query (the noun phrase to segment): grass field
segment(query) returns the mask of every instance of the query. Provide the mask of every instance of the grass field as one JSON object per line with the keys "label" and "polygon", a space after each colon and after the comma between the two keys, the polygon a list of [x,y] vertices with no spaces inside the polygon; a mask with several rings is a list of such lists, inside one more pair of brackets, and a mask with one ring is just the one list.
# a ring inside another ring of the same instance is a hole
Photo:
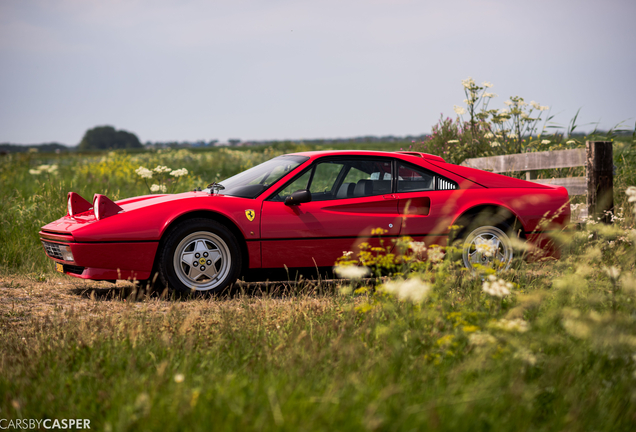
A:
{"label": "grass field", "polygon": [[[1,204],[0,217],[0,427],[2,420],[87,418],[97,430],[547,430],[631,431],[636,421],[636,301],[634,203],[627,202],[626,188],[635,184],[636,150],[626,143],[615,146],[617,172],[615,200],[623,210],[613,227],[589,223],[584,230],[563,233],[564,255],[560,262],[516,263],[511,270],[499,274],[496,281],[473,276],[449,259],[394,279],[394,285],[367,286],[361,282],[275,284],[245,288],[228,297],[212,299],[175,299],[139,290],[128,281],[112,285],[57,276],[36,237],[40,226],[65,214],[65,192],[73,190],[88,198],[98,191],[116,199],[148,192],[147,186],[135,172],[139,166],[185,168],[190,172],[171,188],[185,190],[224,177],[293,148],[268,149],[62,155],[28,154],[0,158]],[[484,283],[509,284],[510,294],[500,297],[486,294]],[[395,296],[408,291],[420,296]]]}

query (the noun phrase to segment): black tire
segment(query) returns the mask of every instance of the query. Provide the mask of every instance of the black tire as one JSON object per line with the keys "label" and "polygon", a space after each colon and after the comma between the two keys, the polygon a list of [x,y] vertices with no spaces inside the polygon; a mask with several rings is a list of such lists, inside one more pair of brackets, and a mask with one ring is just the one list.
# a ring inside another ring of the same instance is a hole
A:
{"label": "black tire", "polygon": [[235,282],[239,276],[242,266],[242,257],[238,243],[235,237],[227,227],[213,220],[201,218],[185,220],[174,228],[167,236],[159,253],[159,276],[163,285],[180,293],[219,293]]}

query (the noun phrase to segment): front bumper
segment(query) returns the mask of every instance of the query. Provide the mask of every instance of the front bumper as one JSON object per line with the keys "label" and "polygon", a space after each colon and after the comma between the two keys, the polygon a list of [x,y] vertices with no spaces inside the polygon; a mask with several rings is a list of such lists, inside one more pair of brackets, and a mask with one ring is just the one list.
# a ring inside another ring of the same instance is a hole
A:
{"label": "front bumper", "polygon": [[[99,280],[106,280],[129,279],[144,280],[150,277],[159,242],[113,242],[83,243],[75,242],[72,235],[45,232],[41,231],[40,237],[47,256],[56,262],[62,264],[62,272],[71,276],[84,279]],[[70,247],[74,261],[63,260],[63,255],[60,251],[60,246]]]}

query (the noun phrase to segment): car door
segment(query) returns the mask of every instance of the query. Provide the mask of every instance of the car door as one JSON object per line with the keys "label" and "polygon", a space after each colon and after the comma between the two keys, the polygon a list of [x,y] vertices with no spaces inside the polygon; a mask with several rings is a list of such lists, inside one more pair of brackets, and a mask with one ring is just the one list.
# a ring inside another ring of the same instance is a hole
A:
{"label": "car door", "polygon": [[[266,268],[287,266],[293,267],[331,266],[346,251],[357,251],[361,242],[368,241],[378,245],[377,236],[372,236],[372,231],[377,228],[385,230],[384,239],[385,245],[391,245],[390,237],[396,237],[400,230],[400,222],[397,199],[393,193],[393,164],[390,158],[348,157],[322,157],[262,203],[261,229],[262,266]],[[296,190],[310,190],[312,201],[297,205],[286,205],[284,199]]]}
{"label": "car door", "polygon": [[429,246],[433,244],[446,245],[449,230],[449,226],[453,221],[455,213],[455,203],[458,196],[458,186],[455,182],[422,167],[399,161],[396,168],[397,174],[395,195],[398,201],[398,211],[401,216],[401,235],[411,237],[418,241],[423,241]]}

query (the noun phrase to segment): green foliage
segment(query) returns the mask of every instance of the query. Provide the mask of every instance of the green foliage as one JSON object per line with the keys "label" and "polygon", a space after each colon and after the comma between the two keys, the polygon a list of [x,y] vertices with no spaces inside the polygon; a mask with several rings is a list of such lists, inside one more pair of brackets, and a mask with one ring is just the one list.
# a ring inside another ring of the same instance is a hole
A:
{"label": "green foliage", "polygon": [[79,145],[79,150],[97,150],[120,149],[127,149],[142,148],[142,145],[138,138],[135,134],[122,130],[116,130],[111,126],[98,126],[86,131]]}

